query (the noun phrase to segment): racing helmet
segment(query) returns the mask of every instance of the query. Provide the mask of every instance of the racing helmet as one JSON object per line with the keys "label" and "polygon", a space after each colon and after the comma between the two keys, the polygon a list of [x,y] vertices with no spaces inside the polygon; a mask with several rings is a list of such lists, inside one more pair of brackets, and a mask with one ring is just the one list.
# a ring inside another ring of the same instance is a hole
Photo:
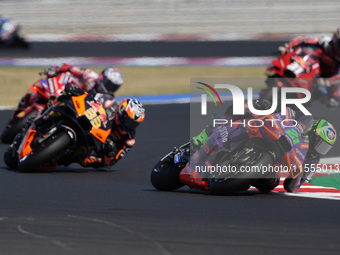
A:
{"label": "racing helmet", "polygon": [[340,28],[339,28],[334,32],[333,37],[331,43],[332,52],[335,59],[340,62]]}
{"label": "racing helmet", "polygon": [[119,123],[122,128],[126,130],[132,130],[136,129],[138,125],[140,125],[143,121],[145,117],[145,110],[141,102],[138,100],[134,98],[129,98],[127,99],[126,99],[119,105],[116,116]]}
{"label": "racing helmet", "polygon": [[321,119],[322,120],[318,120],[311,123],[304,133],[308,135],[309,139],[310,142],[309,147],[312,153],[313,154],[317,156],[323,156],[327,154],[328,152],[333,146],[336,140],[337,135],[334,126],[330,123],[325,120]]}
{"label": "racing helmet", "polygon": [[117,91],[119,87],[123,84],[123,78],[121,74],[117,68],[109,67],[103,70],[99,76],[99,78],[97,84],[97,91],[100,93],[108,94],[112,94],[116,91]]}

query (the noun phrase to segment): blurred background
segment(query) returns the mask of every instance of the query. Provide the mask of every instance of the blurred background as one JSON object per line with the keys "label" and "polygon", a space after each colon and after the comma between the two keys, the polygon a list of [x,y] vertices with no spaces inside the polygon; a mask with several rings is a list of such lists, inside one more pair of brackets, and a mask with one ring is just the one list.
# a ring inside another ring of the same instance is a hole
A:
{"label": "blurred background", "polygon": [[21,0],[0,0],[0,14],[13,19],[23,26],[23,33],[30,35],[46,33],[65,34],[128,34],[161,33],[191,33],[197,34],[206,33],[240,33],[244,34],[265,33],[319,33],[332,32],[339,24],[340,1],[336,0],[323,1],[313,0],[287,0],[283,1],[263,0],[208,0],[127,0],[123,1],[111,0],[98,0],[94,1],[86,0],[33,0],[29,1]]}
{"label": "blurred background", "polygon": [[0,105],[14,105],[29,85],[39,78],[38,73],[48,66],[67,62],[74,65],[90,67],[99,73],[103,66],[113,65],[120,68],[125,80],[125,84],[118,95],[189,93],[190,78],[204,77],[209,78],[265,78],[265,67],[269,65],[277,53],[277,48],[296,36],[303,35],[309,36],[323,34],[330,35],[339,25],[340,1],[294,0],[277,1],[267,0],[143,0],[127,0],[123,1],[111,0],[33,0],[29,1],[19,0],[0,0],[0,15],[16,22],[21,28],[20,33],[28,42],[30,47],[25,49],[18,47],[0,47],[0,75],[4,84],[11,84],[11,86],[0,86]]}

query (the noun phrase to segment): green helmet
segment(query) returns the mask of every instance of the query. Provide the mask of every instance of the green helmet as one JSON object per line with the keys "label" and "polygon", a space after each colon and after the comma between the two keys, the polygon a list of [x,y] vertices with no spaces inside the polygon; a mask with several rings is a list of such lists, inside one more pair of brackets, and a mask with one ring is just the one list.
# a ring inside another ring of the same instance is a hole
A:
{"label": "green helmet", "polygon": [[309,147],[312,151],[312,153],[317,155],[318,156],[323,156],[327,154],[334,144],[337,136],[336,131],[333,125],[325,120],[320,119],[322,120],[313,121],[304,133],[308,135],[310,143]]}

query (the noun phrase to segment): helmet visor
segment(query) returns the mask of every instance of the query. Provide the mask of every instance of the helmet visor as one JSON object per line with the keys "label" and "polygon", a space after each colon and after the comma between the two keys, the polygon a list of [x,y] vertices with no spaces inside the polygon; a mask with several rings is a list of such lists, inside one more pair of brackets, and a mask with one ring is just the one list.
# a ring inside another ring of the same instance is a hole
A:
{"label": "helmet visor", "polygon": [[108,92],[106,88],[105,87],[103,80],[103,75],[100,75],[100,77],[97,85],[97,89],[99,93],[102,93],[107,94]]}
{"label": "helmet visor", "polygon": [[108,82],[107,82],[105,87],[108,92],[108,93],[112,93],[116,92],[116,91],[118,88],[118,86],[112,83]]}
{"label": "helmet visor", "polygon": [[327,154],[328,152],[332,147],[332,145],[331,145],[325,141],[320,137],[319,136],[319,141],[317,141],[315,147],[314,146],[314,151],[318,153],[319,155],[323,156]]}
{"label": "helmet visor", "polygon": [[122,116],[121,122],[124,127],[129,130],[133,130],[137,128],[139,126],[140,122],[137,121],[130,118],[128,115],[124,114],[124,116]]}
{"label": "helmet visor", "polygon": [[119,86],[118,86],[107,79],[107,77],[102,74],[99,77],[98,87],[98,91],[101,93],[110,94],[112,94],[117,91],[117,90]]}

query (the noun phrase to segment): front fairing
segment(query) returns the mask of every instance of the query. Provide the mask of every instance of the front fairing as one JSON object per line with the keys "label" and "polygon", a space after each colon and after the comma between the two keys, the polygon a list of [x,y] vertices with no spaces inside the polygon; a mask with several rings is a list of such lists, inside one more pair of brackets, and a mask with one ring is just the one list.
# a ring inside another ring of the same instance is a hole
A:
{"label": "front fairing", "polygon": [[272,65],[267,68],[267,73],[276,73],[278,77],[287,77],[286,72],[287,70],[291,72],[298,78],[313,78],[320,75],[320,67],[319,63],[320,55],[323,52],[319,49],[305,48],[299,48],[291,52],[285,54],[272,61]]}
{"label": "front fairing", "polygon": [[[54,77],[44,79],[40,79],[31,86],[26,94],[23,98],[15,112],[12,118],[21,118],[25,116],[29,113],[34,109],[38,112],[42,111],[46,106],[47,102],[50,100],[51,96],[60,96],[62,93],[69,78],[70,74],[71,73],[67,72]],[[24,101],[26,97],[28,101]]]}
{"label": "front fairing", "polygon": [[[285,167],[294,178],[303,172],[303,163],[306,157],[309,147],[309,142],[308,137],[304,137],[303,133],[307,123],[298,123],[293,116],[288,117],[279,113],[268,115],[269,116],[260,117],[264,124],[261,128],[253,127],[249,127],[249,131],[247,131],[249,138],[262,138],[269,141],[276,141],[281,152],[280,153],[276,147],[277,163]],[[301,122],[306,122],[311,121],[311,118],[307,118]]]}
{"label": "front fairing", "polygon": [[97,94],[92,91],[83,95],[71,97],[73,98],[67,101],[68,108],[73,110],[73,113],[77,122],[81,129],[78,131],[85,135],[84,138],[87,144],[94,147],[95,150],[101,150],[103,145],[106,141],[110,133],[113,126],[113,120],[112,122],[114,111],[111,109],[115,109],[116,103],[111,101],[112,98],[102,94]]}
{"label": "front fairing", "polygon": [[[315,91],[316,83],[316,78],[320,77],[321,73],[320,62],[321,49],[298,48],[292,52],[288,52],[288,53],[284,55],[279,57],[273,61],[271,66],[267,68],[267,74],[268,78],[272,78],[272,81],[267,81],[268,84],[273,84],[278,87],[292,87],[303,88],[309,90],[316,98],[318,92]],[[302,93],[297,93],[298,98],[303,98],[304,96]]]}
{"label": "front fairing", "polygon": [[47,100],[52,96],[60,96],[64,90],[65,89],[65,85],[68,84],[71,77],[71,73],[69,72],[65,72],[56,76],[43,79],[39,79],[37,82],[32,85],[31,90],[33,92],[39,94],[39,95]]}
{"label": "front fairing", "polygon": [[284,76],[283,73],[285,69],[289,64],[291,60],[291,57],[296,53],[290,52],[286,54],[278,57],[278,58],[273,60],[271,66],[268,67],[266,71],[269,73],[276,73],[279,77],[283,77]]}

